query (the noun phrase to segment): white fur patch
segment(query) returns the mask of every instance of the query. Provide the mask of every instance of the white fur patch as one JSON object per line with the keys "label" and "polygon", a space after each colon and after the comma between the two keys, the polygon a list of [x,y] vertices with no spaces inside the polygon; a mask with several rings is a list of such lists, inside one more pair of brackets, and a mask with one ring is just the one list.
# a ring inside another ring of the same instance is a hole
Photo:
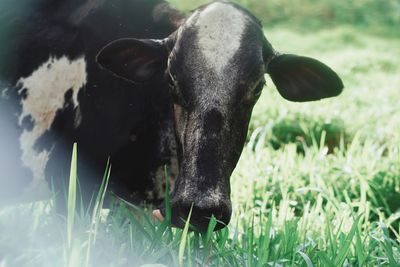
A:
{"label": "white fur patch", "polygon": [[19,92],[23,90],[27,90],[27,95],[26,99],[21,99],[22,112],[19,118],[19,124],[22,125],[23,119],[27,116],[31,116],[34,125],[32,130],[24,130],[20,138],[20,146],[22,150],[22,163],[32,171],[34,179],[30,189],[35,190],[44,180],[44,170],[51,152],[45,150],[39,153],[34,149],[34,145],[39,138],[50,128],[55,118],[57,111],[63,108],[65,103],[64,99],[65,93],[72,88],[73,93],[72,100],[74,106],[77,110],[78,104],[77,98],[79,90],[85,85],[87,80],[86,65],[84,57],[71,61],[65,56],[58,59],[51,58],[43,64],[28,77],[19,79],[18,84],[21,88]]}
{"label": "white fur patch", "polygon": [[217,2],[210,5],[200,12],[199,16],[195,24],[195,26],[199,28],[198,37],[199,35],[199,47],[204,56],[207,61],[208,65],[212,67],[217,73],[221,73],[240,47],[243,33],[246,25],[246,16],[230,4],[220,3]]}

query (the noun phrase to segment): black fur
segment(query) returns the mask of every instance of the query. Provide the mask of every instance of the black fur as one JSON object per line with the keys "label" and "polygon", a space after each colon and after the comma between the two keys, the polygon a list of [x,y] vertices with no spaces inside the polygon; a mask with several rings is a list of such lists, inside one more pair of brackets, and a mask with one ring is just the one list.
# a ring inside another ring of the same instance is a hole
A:
{"label": "black fur", "polygon": [[[109,156],[113,167],[110,188],[130,201],[145,200],[145,192],[155,187],[149,175],[158,167],[169,162],[169,158],[159,152],[160,134],[167,119],[171,120],[171,111],[167,85],[160,77],[145,85],[135,85],[103,71],[96,62],[95,58],[100,49],[115,39],[130,37],[143,38],[165,38],[175,30],[176,26],[164,19],[162,14],[155,19],[153,12],[155,5],[166,2],[159,0],[74,0],[24,0],[18,1],[4,0],[0,5],[0,26],[6,30],[0,31],[0,57],[0,81],[12,88],[7,91],[6,98],[0,99],[2,114],[0,121],[1,132],[11,129],[8,121],[12,121],[14,132],[7,135],[11,140],[5,140],[6,135],[1,134],[2,141],[13,144],[13,151],[0,151],[1,156],[7,154],[7,161],[0,162],[0,170],[7,170],[8,176],[0,176],[0,184],[6,184],[6,180],[32,179],[29,170],[20,175],[21,153],[18,139],[22,131],[17,125],[17,114],[21,113],[20,100],[24,96],[18,94],[17,81],[22,77],[26,77],[52,56],[58,58],[65,55],[71,60],[84,56],[87,63],[88,82],[78,97],[82,118],[81,127],[74,128],[74,110],[70,103],[70,97],[66,96],[66,107],[58,112],[50,131],[41,137],[35,145],[37,152],[54,147],[46,169],[46,180],[52,180],[58,189],[66,183],[73,141],[78,143],[79,170],[82,186],[88,189],[87,196],[96,188],[92,185],[100,183],[105,165]],[[0,196],[4,196],[3,189],[17,193],[23,190],[25,181],[21,181],[14,191],[0,185]],[[30,119],[26,118],[23,122],[24,127],[28,129],[32,127]],[[136,142],[131,142],[134,135]]]}

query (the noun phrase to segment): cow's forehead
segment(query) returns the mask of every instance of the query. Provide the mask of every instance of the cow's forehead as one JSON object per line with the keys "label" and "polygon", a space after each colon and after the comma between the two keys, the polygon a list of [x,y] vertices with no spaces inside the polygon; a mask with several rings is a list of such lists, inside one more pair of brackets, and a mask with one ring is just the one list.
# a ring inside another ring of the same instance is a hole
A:
{"label": "cow's forehead", "polygon": [[262,31],[260,26],[252,15],[232,3],[222,2],[215,2],[199,9],[192,14],[178,30],[174,49],[168,63],[173,79],[179,84],[180,94],[184,96],[186,101],[202,109],[217,108],[224,114],[232,103],[238,100],[236,96],[241,97],[246,93],[242,92],[259,78],[252,74],[263,68],[262,47]]}
{"label": "cow's forehead", "polygon": [[221,74],[225,68],[240,48],[248,20],[248,16],[232,4],[220,2],[216,2],[209,5],[204,8],[197,11],[188,18],[185,26],[196,31],[196,45],[206,62],[207,66],[211,67],[217,74]]}

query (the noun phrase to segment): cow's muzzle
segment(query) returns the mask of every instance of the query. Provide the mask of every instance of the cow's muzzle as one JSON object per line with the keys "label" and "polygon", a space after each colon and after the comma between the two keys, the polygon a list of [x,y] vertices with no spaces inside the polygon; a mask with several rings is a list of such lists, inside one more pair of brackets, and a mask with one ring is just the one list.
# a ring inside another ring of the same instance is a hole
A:
{"label": "cow's muzzle", "polygon": [[[212,204],[200,201],[191,201],[183,200],[179,198],[171,201],[171,222],[172,226],[180,228],[184,227],[188,217],[190,210],[192,210],[191,216],[189,222],[192,230],[203,232],[207,231],[211,219],[213,215],[216,220],[214,231],[221,229],[228,225],[231,217],[231,204],[229,199],[219,200],[221,201],[213,202]],[[163,205],[161,209],[153,211],[153,216],[157,219],[161,221],[165,220],[166,214],[165,205]]]}

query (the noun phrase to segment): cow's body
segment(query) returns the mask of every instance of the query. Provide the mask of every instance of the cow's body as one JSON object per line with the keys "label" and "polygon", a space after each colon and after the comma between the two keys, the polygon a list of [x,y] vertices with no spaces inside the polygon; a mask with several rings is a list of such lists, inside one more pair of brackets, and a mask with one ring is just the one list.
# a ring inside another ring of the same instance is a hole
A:
{"label": "cow's body", "polygon": [[[1,183],[0,196],[23,195],[31,190],[37,192],[44,187],[44,178],[53,186],[62,198],[68,176],[70,151],[73,143],[78,142],[79,174],[83,197],[88,199],[100,183],[107,158],[111,157],[112,169],[109,189],[130,202],[155,201],[163,197],[164,165],[170,165],[170,177],[176,178],[171,195],[171,223],[181,228],[189,210],[193,211],[191,223],[200,230],[205,230],[212,215],[218,219],[217,229],[229,223],[231,212],[229,179],[238,161],[245,142],[251,112],[260,95],[265,83],[264,74],[268,73],[282,96],[291,101],[310,101],[338,95],[344,86],[337,74],[324,64],[312,58],[277,53],[264,35],[261,23],[245,9],[226,1],[219,1],[200,7],[186,19],[161,0],[93,0],[79,1],[25,0],[16,9],[21,14],[15,14],[8,8],[1,8],[0,25],[6,25],[1,52],[0,79],[3,88],[0,106],[1,140],[3,148],[0,159]],[[165,210],[155,211],[155,217],[162,218]]]}
{"label": "cow's body", "polygon": [[80,176],[82,181],[93,179],[98,183],[109,156],[112,160],[113,176],[110,186],[128,200],[158,199],[160,186],[154,179],[163,177],[158,171],[165,164],[169,164],[174,153],[174,139],[169,96],[165,84],[159,79],[143,85],[136,85],[118,78],[100,69],[95,61],[95,56],[101,48],[112,40],[128,36],[143,38],[164,38],[176,29],[160,14],[153,9],[164,2],[153,0],[142,0],[126,1],[122,0],[52,1],[25,0],[16,7],[13,1],[4,2],[0,12],[0,25],[5,27],[0,38],[2,44],[0,74],[2,87],[0,127],[1,144],[0,159],[1,178],[0,199],[20,198],[32,193],[39,198],[38,191],[45,192],[47,184],[42,181],[52,179],[56,185],[65,182],[72,143],[77,141],[79,149]]}

